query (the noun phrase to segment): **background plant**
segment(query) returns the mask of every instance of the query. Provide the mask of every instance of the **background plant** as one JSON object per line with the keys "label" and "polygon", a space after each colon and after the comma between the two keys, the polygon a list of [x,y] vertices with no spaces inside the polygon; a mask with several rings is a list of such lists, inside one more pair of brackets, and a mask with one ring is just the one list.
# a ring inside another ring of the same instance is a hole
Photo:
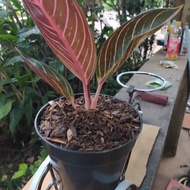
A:
{"label": "background plant", "polygon": [[[14,162],[15,158],[20,156],[22,152],[26,150],[38,142],[38,140],[33,132],[33,118],[38,109],[51,98],[56,96],[55,92],[48,86],[41,82],[38,77],[31,72],[21,61],[21,58],[15,50],[15,46],[18,45],[24,52],[28,52],[30,56],[34,56],[44,61],[45,56],[45,61],[49,64],[56,65],[57,69],[63,70],[63,66],[57,62],[59,62],[44,41],[40,34],[38,29],[35,26],[31,18],[19,0],[14,0],[10,1],[8,0],[0,3],[0,158],[1,156],[0,165],[0,173],[3,174],[11,173],[17,166],[18,162]],[[6,180],[0,182],[0,189],[17,189],[18,181],[17,182],[7,178]],[[9,163],[12,159],[13,163]]]}
{"label": "background plant", "polygon": [[[16,156],[15,158],[14,156],[14,162],[11,162],[7,165],[10,167],[3,167],[5,168],[1,169],[0,180],[0,189],[3,190],[21,190],[23,187],[34,174],[40,165],[47,156],[47,153],[43,148],[36,145],[35,148],[38,149],[34,151],[34,149],[30,147],[31,148],[26,148],[28,149],[20,153],[25,155],[21,158]],[[16,163],[15,165],[16,162],[18,166],[16,168]]]}
{"label": "background plant", "polygon": [[[1,130],[10,131],[13,136],[14,136],[16,125],[19,131],[22,132],[24,137],[31,129],[31,125],[33,112],[35,107],[41,106],[41,102],[39,101],[39,97],[42,102],[46,101],[48,94],[43,96],[43,88],[42,84],[39,84],[39,78],[34,75],[31,71],[18,61],[22,60],[15,50],[15,45],[19,46],[24,52],[29,52],[30,56],[36,56],[40,59],[42,54],[43,54],[52,60],[54,60],[52,54],[50,57],[48,49],[49,49],[26,11],[22,5],[20,1],[15,0],[13,1],[7,1],[1,5],[0,9],[1,9],[0,27],[1,31],[0,36],[0,49],[1,47],[0,55],[0,71],[1,69],[0,78],[1,79],[0,86],[0,106],[1,104],[0,110]],[[25,126],[18,126],[21,119]],[[41,85],[40,89],[39,85]]]}

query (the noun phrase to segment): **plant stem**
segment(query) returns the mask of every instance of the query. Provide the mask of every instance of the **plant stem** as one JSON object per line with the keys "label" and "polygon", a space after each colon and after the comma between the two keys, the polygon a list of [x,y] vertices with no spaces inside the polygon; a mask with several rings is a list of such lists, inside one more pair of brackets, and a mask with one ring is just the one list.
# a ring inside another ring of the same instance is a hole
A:
{"label": "plant stem", "polygon": [[85,106],[86,110],[89,110],[91,107],[91,98],[89,84],[85,85],[83,82],[84,96],[85,102]]}
{"label": "plant stem", "polygon": [[98,87],[95,94],[94,98],[92,100],[91,107],[89,108],[93,109],[96,109],[97,104],[101,89],[102,89],[103,83],[99,83],[98,86]]}
{"label": "plant stem", "polygon": [[75,104],[74,99],[70,101],[71,104],[74,110],[78,109],[77,108],[77,105]]}

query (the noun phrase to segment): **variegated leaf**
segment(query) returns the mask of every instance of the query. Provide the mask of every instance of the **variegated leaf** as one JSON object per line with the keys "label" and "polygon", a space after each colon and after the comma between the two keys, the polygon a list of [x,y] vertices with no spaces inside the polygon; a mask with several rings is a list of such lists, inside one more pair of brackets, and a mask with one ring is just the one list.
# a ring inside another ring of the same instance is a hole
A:
{"label": "variegated leaf", "polygon": [[118,30],[116,30],[104,44],[100,52],[98,57],[97,74],[98,83],[101,84],[121,66],[127,58],[129,58],[132,53],[137,46],[144,40],[149,36],[154,34],[158,30],[169,21],[180,11],[182,7],[176,7],[178,8],[166,9],[166,8],[154,10],[150,10],[141,14],[122,25]]}
{"label": "variegated leaf", "polygon": [[30,58],[25,55],[23,55],[17,48],[17,50],[25,62],[30,68],[35,73],[42,78],[42,80],[48,84],[58,92],[68,99],[68,101],[74,104],[74,94],[72,89],[70,85],[66,79],[60,74],[47,65],[39,61],[32,58]]}
{"label": "variegated leaf", "polygon": [[93,36],[90,28],[87,23],[86,18],[82,10],[78,4],[76,0],[23,0],[29,12],[42,34],[44,38],[56,55],[71,72],[72,72],[82,81],[83,85],[88,85],[94,73],[96,66],[96,49]]}

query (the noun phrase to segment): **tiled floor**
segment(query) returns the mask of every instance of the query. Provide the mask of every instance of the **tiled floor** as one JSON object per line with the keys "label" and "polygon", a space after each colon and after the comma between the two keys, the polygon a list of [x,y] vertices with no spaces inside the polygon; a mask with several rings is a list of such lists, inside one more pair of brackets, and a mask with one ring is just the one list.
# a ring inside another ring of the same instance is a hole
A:
{"label": "tiled floor", "polygon": [[[179,142],[176,155],[175,157],[165,157],[163,158],[158,171],[156,180],[154,186],[155,187],[151,190],[165,190],[168,183],[171,178],[178,180],[182,177],[188,175],[190,176],[190,135],[189,130],[182,128],[181,131]],[[189,116],[190,118],[190,113]],[[173,189],[176,190],[178,189]]]}

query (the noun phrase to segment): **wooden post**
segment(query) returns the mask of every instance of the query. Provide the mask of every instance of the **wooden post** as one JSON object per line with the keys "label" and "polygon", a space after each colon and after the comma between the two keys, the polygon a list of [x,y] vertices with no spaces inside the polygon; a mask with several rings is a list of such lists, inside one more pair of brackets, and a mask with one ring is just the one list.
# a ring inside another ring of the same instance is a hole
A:
{"label": "wooden post", "polygon": [[182,21],[182,26],[186,25],[184,24],[189,24],[190,26],[190,0],[172,0],[170,1],[172,6],[176,7],[181,5],[183,4],[184,6],[182,11],[180,15],[179,13],[176,17],[176,20]]}
{"label": "wooden post", "polygon": [[190,27],[190,0],[185,0],[185,2],[184,6],[181,20],[183,24],[183,25],[188,24]]}

